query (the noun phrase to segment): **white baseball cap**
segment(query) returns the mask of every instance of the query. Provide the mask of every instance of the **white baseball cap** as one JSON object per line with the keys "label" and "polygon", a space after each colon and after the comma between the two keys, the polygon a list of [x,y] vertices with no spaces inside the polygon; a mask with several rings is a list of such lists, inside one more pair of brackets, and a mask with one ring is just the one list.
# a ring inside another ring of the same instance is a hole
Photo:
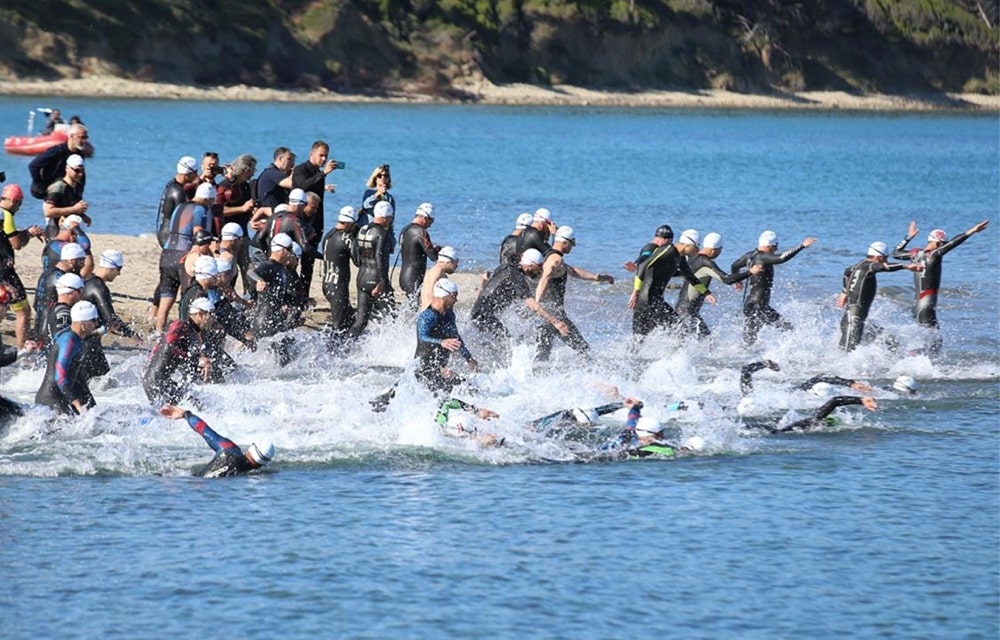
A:
{"label": "white baseball cap", "polygon": [[213,302],[206,297],[199,297],[192,301],[189,307],[189,313],[192,314],[199,312],[211,313],[215,311],[215,306]]}
{"label": "white baseball cap", "polygon": [[758,247],[762,247],[777,246],[778,242],[778,237],[776,233],[770,230],[766,230],[760,234],[758,241]]}
{"label": "white baseball cap", "polygon": [[55,286],[58,294],[64,294],[73,291],[80,291],[84,286],[84,281],[80,276],[74,273],[65,273],[56,279]]}
{"label": "white baseball cap", "polygon": [[700,235],[696,229],[688,229],[682,232],[678,240],[678,244],[685,244],[692,245],[696,247],[699,245]]}
{"label": "white baseball cap", "polygon": [[221,230],[221,235],[222,239],[234,239],[243,237],[244,233],[242,228],[237,222],[231,222],[224,225]]}
{"label": "white baseball cap", "polygon": [[306,201],[306,196],[305,191],[300,188],[296,188],[291,190],[289,194],[288,201],[289,204],[304,204]]}
{"label": "white baseball cap", "polygon": [[176,174],[192,174],[197,173],[197,162],[195,158],[190,156],[183,156],[178,162],[176,166]]}
{"label": "white baseball cap", "polygon": [[110,249],[105,251],[100,255],[98,265],[104,267],[109,268],[122,269],[125,261],[122,252],[114,249]]}
{"label": "white baseball cap", "polygon": [[381,201],[376,203],[373,209],[373,218],[390,218],[394,217],[394,211],[392,205],[386,201]]}
{"label": "white baseball cap", "polygon": [[876,256],[886,257],[888,252],[887,245],[883,242],[877,241],[870,244],[867,251],[867,256],[871,257]]}
{"label": "white baseball cap", "polygon": [[216,197],[216,189],[211,183],[203,182],[197,187],[194,198],[214,201]]}
{"label": "white baseball cap", "polygon": [[454,282],[447,278],[441,278],[434,284],[433,293],[434,297],[446,297],[450,295],[456,295],[458,292],[458,287]]}
{"label": "white baseball cap", "polygon": [[456,250],[450,246],[446,246],[441,248],[438,252],[437,262],[457,262],[458,260]]}
{"label": "white baseball cap", "polygon": [[98,316],[97,308],[90,302],[82,299],[73,305],[70,312],[72,322],[80,322],[96,320]]}
{"label": "white baseball cap", "polygon": [[419,205],[416,211],[416,215],[421,216],[434,220],[434,209],[433,204],[428,202],[424,202]]}
{"label": "white baseball cap", "polygon": [[529,248],[523,252],[518,263],[525,266],[529,266],[542,264],[544,258],[540,251],[533,248]]}
{"label": "white baseball cap", "polygon": [[702,244],[702,248],[707,249],[722,249],[722,235],[716,232],[710,232],[705,238]]}
{"label": "white baseball cap", "polygon": [[210,276],[210,277],[218,275],[218,271],[215,258],[211,256],[204,255],[197,258],[194,265],[194,275]]}
{"label": "white baseball cap", "polygon": [[338,222],[349,222],[353,223],[357,221],[357,213],[354,207],[349,205],[346,205],[340,209],[338,217]]}
{"label": "white baseball cap", "polygon": [[77,154],[72,154],[67,158],[66,162],[66,166],[75,168],[84,166],[84,161],[81,155]]}
{"label": "white baseball cap", "polygon": [[73,260],[86,258],[86,253],[80,245],[76,243],[65,243],[60,250],[60,260]]}

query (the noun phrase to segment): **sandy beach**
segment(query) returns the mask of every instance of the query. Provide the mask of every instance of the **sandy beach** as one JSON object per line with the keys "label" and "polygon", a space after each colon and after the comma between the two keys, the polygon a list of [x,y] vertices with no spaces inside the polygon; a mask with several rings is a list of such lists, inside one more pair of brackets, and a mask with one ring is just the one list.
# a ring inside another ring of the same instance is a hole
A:
{"label": "sandy beach", "polygon": [[[150,299],[159,279],[158,266],[160,251],[154,235],[150,234],[137,237],[96,233],[88,235],[92,242],[92,252],[95,257],[105,250],[116,249],[123,252],[126,263],[121,275],[110,285],[116,312],[144,335],[153,331],[153,321],[149,314],[151,308]],[[33,290],[41,270],[40,254],[41,242],[33,241],[18,254],[16,269],[26,288]],[[305,314],[308,325],[315,327],[323,326],[327,322],[329,306],[322,293],[321,285],[322,263],[317,262],[310,294],[316,301],[316,307]],[[452,276],[464,294],[459,300],[459,307],[472,304],[475,299],[474,290],[480,285],[481,273],[460,272]],[[136,345],[136,341],[110,335],[104,339],[105,344],[116,342]],[[12,343],[13,322],[9,319],[4,329],[6,343]],[[397,287],[397,301],[402,305],[403,297],[398,288],[398,268],[393,280]],[[172,311],[172,318],[177,319],[176,305]],[[355,296],[352,282],[352,301]],[[28,297],[33,301],[34,296],[31,292]],[[236,289],[242,292],[239,282]]]}
{"label": "sandy beach", "polygon": [[454,100],[413,92],[392,92],[375,95],[341,94],[329,91],[289,91],[240,85],[211,87],[197,87],[138,81],[106,76],[51,81],[27,79],[0,81],[0,95],[176,100],[254,101],[259,102],[396,103],[430,104],[441,103],[474,103],[488,105],[530,105],[705,109],[776,109],[876,111],[930,111],[945,110],[1000,111],[1000,97],[977,94],[940,94],[905,96],[835,92],[776,93],[772,95],[744,94],[720,90],[611,92],[564,85],[545,87],[523,84],[497,85],[485,80],[455,87],[468,99]]}

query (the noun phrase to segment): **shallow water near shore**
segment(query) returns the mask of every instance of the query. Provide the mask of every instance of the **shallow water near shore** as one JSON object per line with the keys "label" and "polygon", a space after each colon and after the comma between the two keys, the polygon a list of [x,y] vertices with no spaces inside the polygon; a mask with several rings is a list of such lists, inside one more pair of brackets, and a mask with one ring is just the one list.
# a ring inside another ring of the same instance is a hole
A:
{"label": "shallow water near shore", "polygon": [[[995,638],[1000,630],[1000,513],[997,211],[1000,207],[1000,133],[995,116],[810,114],[444,106],[259,104],[81,100],[56,106],[85,118],[98,153],[88,164],[87,194],[96,232],[133,235],[151,232],[160,192],[180,155],[254,153],[265,167],[275,146],[286,144],[305,158],[311,140],[324,137],[347,165],[325,207],[357,204],[371,167],[391,162],[401,227],[424,199],[436,204],[435,241],[458,247],[464,271],[492,268],[497,245],[519,212],[545,206],[578,234],[570,262],[621,278],[613,287],[571,281],[567,308],[595,349],[586,361],[559,345],[549,366],[531,366],[529,322],[514,323],[526,337],[510,368],[473,375],[462,396],[501,413],[491,428],[508,443],[492,450],[440,436],[432,422],[435,405],[411,380],[412,315],[375,328],[347,359],[328,355],[312,331],[300,330],[296,362],[279,370],[267,350],[236,354],[242,368],[229,383],[203,389],[203,418],[240,444],[270,438],[278,448],[275,464],[256,476],[210,481],[190,476],[212,453],[185,424],[156,417],[137,384],[145,356],[137,351],[110,352],[114,371],[95,387],[98,409],[73,424],[53,424],[36,408],[0,435],[0,617],[7,638],[185,636],[397,638],[484,637],[909,637]],[[654,334],[637,353],[628,350],[630,281],[621,267],[663,222],[724,234],[724,269],[770,227],[788,248],[810,234],[817,244],[778,269],[774,304],[796,327],[789,334],[766,331],[751,350],[739,343],[739,292],[718,288],[719,306],[704,310],[714,336],[704,344]],[[884,273],[871,318],[900,339],[900,354],[875,344],[846,355],[836,350],[839,312],[832,304],[843,273],[875,239],[895,245],[913,218],[922,227],[914,247],[936,226],[956,235],[986,217],[995,224],[945,257],[940,315],[946,352],[933,361],[921,353],[927,337],[911,324],[912,276]],[[620,413],[572,441],[550,440],[523,428],[529,420],[559,409],[609,401],[598,381],[641,398],[677,439],[699,434],[708,444],[701,454],[677,459],[573,464],[573,453],[614,433]],[[782,371],[757,374],[757,411],[785,421],[804,416],[823,400],[788,387],[820,372],[862,379],[882,388],[903,372],[922,382],[919,398],[902,398],[878,388],[879,413],[840,410],[841,424],[820,433],[762,437],[738,428],[739,366],[764,356],[782,363]],[[3,371],[3,394],[30,403],[43,371],[19,365]],[[3,135],[19,132],[36,100],[0,98]],[[372,414],[366,401],[402,377],[399,394],[385,414]],[[6,155],[0,167],[24,185],[27,161]],[[40,221],[40,204],[29,198],[17,219],[23,225]],[[479,345],[465,308],[458,318],[474,351]],[[689,403],[687,412],[667,409],[677,399]]]}

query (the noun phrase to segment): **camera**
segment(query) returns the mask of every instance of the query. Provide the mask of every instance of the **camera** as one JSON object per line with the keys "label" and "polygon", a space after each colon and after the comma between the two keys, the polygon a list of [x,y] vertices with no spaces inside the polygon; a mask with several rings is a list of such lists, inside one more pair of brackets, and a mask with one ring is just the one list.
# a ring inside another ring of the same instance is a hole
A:
{"label": "camera", "polygon": [[221,166],[213,166],[215,167],[211,167],[211,174],[214,178],[214,176],[222,175],[225,171],[225,167]]}

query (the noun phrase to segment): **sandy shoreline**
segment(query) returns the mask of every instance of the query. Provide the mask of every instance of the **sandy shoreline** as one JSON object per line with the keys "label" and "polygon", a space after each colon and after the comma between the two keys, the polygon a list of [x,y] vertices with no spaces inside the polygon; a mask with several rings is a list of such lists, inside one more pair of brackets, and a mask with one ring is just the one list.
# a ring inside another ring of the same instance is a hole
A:
{"label": "sandy shoreline", "polygon": [[[149,315],[151,305],[149,301],[159,279],[158,265],[160,249],[153,234],[134,236],[110,234],[87,233],[92,243],[92,252],[95,257],[105,250],[114,249],[122,251],[125,256],[125,266],[121,274],[109,287],[112,293],[115,310],[122,318],[131,323],[141,334],[149,334],[153,329],[153,322]],[[42,245],[39,241],[33,241],[17,255],[16,270],[24,284],[31,292],[28,297],[33,303],[34,297],[33,291],[41,270],[40,256]],[[323,295],[321,286],[322,262],[317,262],[310,292],[317,304],[315,309],[305,314],[308,326],[321,327],[327,322],[329,305]],[[460,297],[460,305],[471,305],[475,298],[475,289],[479,286],[481,274],[461,271],[451,276],[465,295]],[[9,318],[4,327],[4,343],[13,344],[13,322]],[[104,339],[104,343],[137,344],[137,341],[110,335]],[[403,297],[397,288],[397,302],[402,304]],[[177,319],[177,306],[172,310],[171,319]],[[352,274],[352,301],[355,299]],[[399,280],[397,268],[394,281]],[[237,283],[237,291],[243,291]]]}
{"label": "sandy shoreline", "polygon": [[41,96],[173,100],[204,100],[266,102],[441,104],[467,102],[488,105],[526,105],[632,107],[643,108],[889,111],[937,111],[950,110],[1000,112],[1000,97],[977,94],[937,94],[922,96],[901,96],[878,94],[852,94],[844,92],[807,92],[767,95],[743,94],[719,90],[612,92],[560,85],[545,87],[522,84],[496,85],[486,81],[468,84],[456,88],[468,96],[469,100],[450,100],[418,93],[392,92],[380,95],[341,94],[329,91],[288,91],[239,85],[222,87],[198,87],[146,82],[102,76],[52,81],[26,79],[0,81],[0,96]]}

